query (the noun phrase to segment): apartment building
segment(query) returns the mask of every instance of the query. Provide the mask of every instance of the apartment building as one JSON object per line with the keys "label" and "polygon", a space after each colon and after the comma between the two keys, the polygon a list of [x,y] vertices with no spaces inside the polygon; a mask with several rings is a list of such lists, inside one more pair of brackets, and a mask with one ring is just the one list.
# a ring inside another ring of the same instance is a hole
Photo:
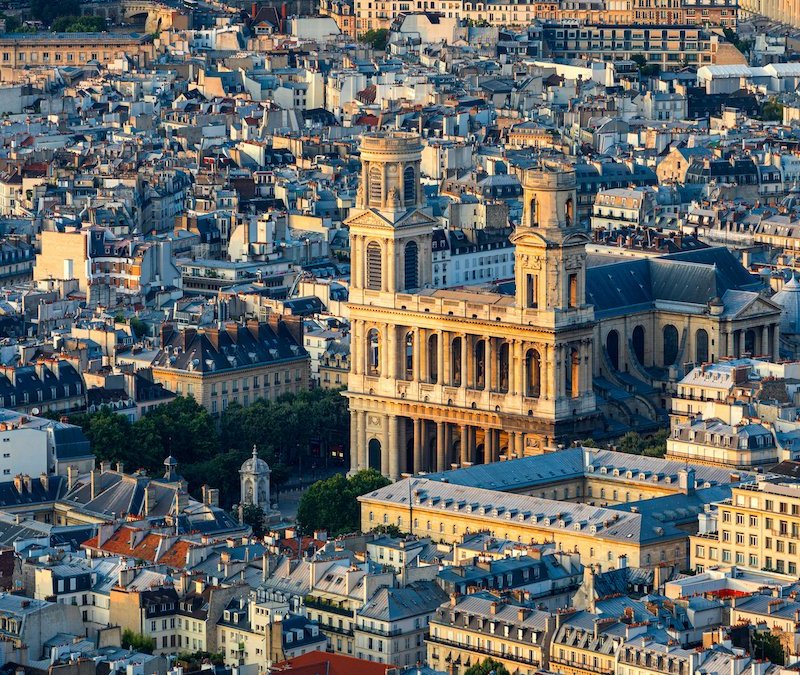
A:
{"label": "apartment building", "polygon": [[275,398],[283,393],[301,391],[309,388],[310,370],[310,358],[303,345],[302,322],[299,317],[270,314],[267,324],[249,319],[245,325],[228,323],[222,328],[183,328],[178,330],[166,323],[161,330],[161,347],[153,362],[152,369],[154,381],[162,383],[166,388],[180,395],[192,396],[213,415],[220,415],[232,401],[246,406],[260,398]]}
{"label": "apartment building", "polygon": [[93,60],[105,66],[116,59],[129,59],[140,66],[146,66],[155,55],[154,39],[149,35],[112,33],[61,33],[38,32],[34,33],[0,34],[0,62],[2,68],[51,67],[81,67]]}
{"label": "apartment building", "polygon": [[800,541],[800,481],[784,476],[760,477],[757,482],[733,486],[731,498],[711,505],[710,509],[700,517],[700,528],[698,534],[690,537],[690,566],[700,572],[711,566],[730,564],[754,569],[771,571],[796,577],[798,573],[798,545]]}
{"label": "apartment building", "polygon": [[458,663],[467,668],[490,658],[504,665],[508,671],[526,675],[533,675],[549,665],[549,644],[556,627],[556,619],[551,613],[520,606],[483,591],[465,596],[451,595],[450,601],[441,605],[430,620],[430,636],[426,639],[428,664],[435,669],[446,672],[450,663]]}
{"label": "apartment building", "polygon": [[41,252],[37,254],[33,277],[36,281],[77,279],[81,291],[88,292],[90,285],[103,285],[113,287],[118,293],[147,295],[151,291],[167,288],[181,288],[181,275],[173,260],[170,241],[146,241],[133,237],[117,237],[109,229],[95,226],[72,231],[46,231],[41,233]]}

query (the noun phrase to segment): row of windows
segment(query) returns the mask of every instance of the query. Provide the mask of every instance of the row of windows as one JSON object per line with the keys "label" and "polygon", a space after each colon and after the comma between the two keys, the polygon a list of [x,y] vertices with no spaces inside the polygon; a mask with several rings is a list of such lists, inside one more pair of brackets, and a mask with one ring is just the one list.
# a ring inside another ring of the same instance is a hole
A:
{"label": "row of windows", "polygon": [[[740,552],[733,552],[728,549],[722,549],[721,553],[716,547],[709,547],[707,558],[705,546],[697,545],[695,552],[695,557],[700,560],[707,560],[712,564],[718,561],[725,563],[734,563],[740,565],[746,565],[755,569],[759,569],[759,558],[757,554]],[[765,556],[763,568],[780,573],[787,573],[793,576],[797,576],[797,563],[793,561],[786,561],[782,559],[775,559],[771,556]],[[702,563],[695,565],[697,572],[701,572],[706,568]]]}
{"label": "row of windows", "polygon": [[[17,56],[18,62],[23,63],[27,62],[32,63],[36,63],[40,62],[44,63],[55,62],[71,62],[75,61],[75,54],[71,52],[64,54],[60,52],[56,52],[52,54],[52,60],[50,52],[19,52]],[[78,61],[83,62],[90,60],[94,60],[99,61],[100,52],[80,52],[78,55]],[[2,58],[3,62],[11,62],[11,52],[3,52]],[[109,60],[111,56],[109,52],[102,52],[102,56],[105,61]]]}

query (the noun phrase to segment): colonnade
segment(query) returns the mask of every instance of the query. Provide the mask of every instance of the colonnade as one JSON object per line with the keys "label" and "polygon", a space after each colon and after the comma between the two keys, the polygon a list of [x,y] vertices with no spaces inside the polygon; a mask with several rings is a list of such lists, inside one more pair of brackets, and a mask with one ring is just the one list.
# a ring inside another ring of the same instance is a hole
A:
{"label": "colonnade", "polygon": [[507,458],[524,456],[525,433],[521,431],[507,431],[495,427],[430,419],[420,416],[380,415],[361,410],[354,410],[351,414],[351,471],[372,467],[397,481],[403,473],[438,472],[462,466],[499,461],[502,454]]}
{"label": "colonnade", "polygon": [[722,334],[723,342],[722,353],[730,357],[740,358],[750,351],[751,356],[769,356],[774,359],[779,358],[779,330],[777,322],[748,328],[736,329]]}
{"label": "colonnade", "polygon": [[548,399],[564,396],[574,398],[591,391],[592,343],[588,338],[556,345],[543,341],[532,341],[417,327],[401,327],[386,323],[354,325],[351,340],[351,374],[356,376],[383,377],[395,380],[425,383]]}

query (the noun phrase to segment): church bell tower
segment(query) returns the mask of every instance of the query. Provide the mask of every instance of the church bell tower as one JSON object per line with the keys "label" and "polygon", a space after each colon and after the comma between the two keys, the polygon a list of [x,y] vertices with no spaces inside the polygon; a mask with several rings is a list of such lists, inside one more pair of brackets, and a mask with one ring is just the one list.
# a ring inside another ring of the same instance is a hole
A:
{"label": "church bell tower", "polygon": [[415,133],[393,131],[363,135],[360,148],[361,178],[357,194],[355,214],[347,220],[350,231],[351,259],[351,289],[400,293],[414,291],[430,284],[432,273],[431,248],[433,219],[419,211],[424,203],[420,182],[421,138]]}
{"label": "church bell tower", "polygon": [[574,167],[566,163],[543,160],[540,166],[526,171],[523,183],[523,218],[510,240],[515,244],[516,303],[530,318],[530,322],[552,331],[548,350],[554,357],[555,368],[548,369],[547,391],[554,393],[554,415],[557,421],[596,412],[596,404],[592,387],[592,350],[594,319],[594,308],[586,303],[586,246],[589,241],[588,228],[576,219],[576,179]]}

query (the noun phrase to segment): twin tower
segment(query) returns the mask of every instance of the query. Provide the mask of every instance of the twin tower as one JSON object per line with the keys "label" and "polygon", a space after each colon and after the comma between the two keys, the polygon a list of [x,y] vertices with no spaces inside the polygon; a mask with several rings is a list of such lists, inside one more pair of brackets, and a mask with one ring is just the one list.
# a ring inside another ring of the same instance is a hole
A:
{"label": "twin tower", "polygon": [[347,395],[351,412],[351,471],[371,467],[396,480],[404,473],[436,472],[452,468],[539,453],[565,438],[590,434],[599,417],[592,388],[593,308],[585,304],[585,248],[589,234],[576,220],[576,181],[572,166],[549,161],[525,172],[523,221],[510,238],[515,245],[515,296],[503,295],[478,288],[432,290],[432,235],[438,221],[422,209],[424,202],[420,181],[421,139],[415,133],[389,132],[364,135],[361,144],[361,178],[355,211],[348,221],[351,249],[351,365]]}

